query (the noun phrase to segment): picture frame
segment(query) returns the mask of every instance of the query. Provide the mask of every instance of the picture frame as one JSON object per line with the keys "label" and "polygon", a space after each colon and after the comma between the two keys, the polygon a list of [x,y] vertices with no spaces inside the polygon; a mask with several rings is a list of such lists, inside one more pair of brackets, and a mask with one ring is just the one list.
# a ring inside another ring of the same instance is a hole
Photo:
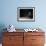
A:
{"label": "picture frame", "polygon": [[17,21],[26,22],[35,22],[35,7],[18,7],[17,10]]}

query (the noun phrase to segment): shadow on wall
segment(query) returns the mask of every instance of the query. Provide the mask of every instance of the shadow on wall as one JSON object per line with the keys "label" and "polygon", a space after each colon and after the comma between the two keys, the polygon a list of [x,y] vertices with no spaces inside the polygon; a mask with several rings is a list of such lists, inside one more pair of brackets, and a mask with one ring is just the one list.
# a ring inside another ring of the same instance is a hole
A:
{"label": "shadow on wall", "polygon": [[7,30],[5,29],[4,31],[4,28],[6,28],[4,24],[0,24],[0,43],[2,43],[2,38],[3,34],[1,34]]}

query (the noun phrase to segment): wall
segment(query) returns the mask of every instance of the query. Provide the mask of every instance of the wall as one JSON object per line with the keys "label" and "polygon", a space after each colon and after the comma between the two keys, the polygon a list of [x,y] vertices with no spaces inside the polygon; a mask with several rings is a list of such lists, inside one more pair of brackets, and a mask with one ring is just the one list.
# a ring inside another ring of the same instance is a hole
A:
{"label": "wall", "polygon": [[[46,7],[45,3],[46,5],[46,0],[0,0],[0,25],[3,25],[3,27],[6,26],[10,25],[8,24],[12,24],[17,28],[23,28],[21,29],[26,28],[30,28],[28,27],[32,28],[31,27],[34,28],[40,27],[45,28],[46,28],[46,20],[45,22],[46,18]],[[17,7],[35,7],[35,22],[18,22],[17,19]]]}

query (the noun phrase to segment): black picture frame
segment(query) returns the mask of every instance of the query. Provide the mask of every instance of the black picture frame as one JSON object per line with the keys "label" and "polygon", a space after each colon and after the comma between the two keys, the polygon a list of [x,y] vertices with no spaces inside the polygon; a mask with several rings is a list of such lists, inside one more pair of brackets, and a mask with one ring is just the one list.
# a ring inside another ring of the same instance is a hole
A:
{"label": "black picture frame", "polygon": [[18,7],[17,10],[17,21],[26,22],[35,22],[35,7]]}

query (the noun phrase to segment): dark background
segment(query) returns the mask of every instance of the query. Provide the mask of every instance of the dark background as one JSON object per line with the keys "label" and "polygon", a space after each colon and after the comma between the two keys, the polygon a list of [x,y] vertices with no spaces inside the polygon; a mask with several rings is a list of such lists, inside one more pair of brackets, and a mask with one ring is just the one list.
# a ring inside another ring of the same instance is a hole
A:
{"label": "dark background", "polygon": [[[20,17],[27,17],[31,19],[33,19],[33,9],[20,9]],[[30,13],[29,14],[29,12],[30,12]]]}

